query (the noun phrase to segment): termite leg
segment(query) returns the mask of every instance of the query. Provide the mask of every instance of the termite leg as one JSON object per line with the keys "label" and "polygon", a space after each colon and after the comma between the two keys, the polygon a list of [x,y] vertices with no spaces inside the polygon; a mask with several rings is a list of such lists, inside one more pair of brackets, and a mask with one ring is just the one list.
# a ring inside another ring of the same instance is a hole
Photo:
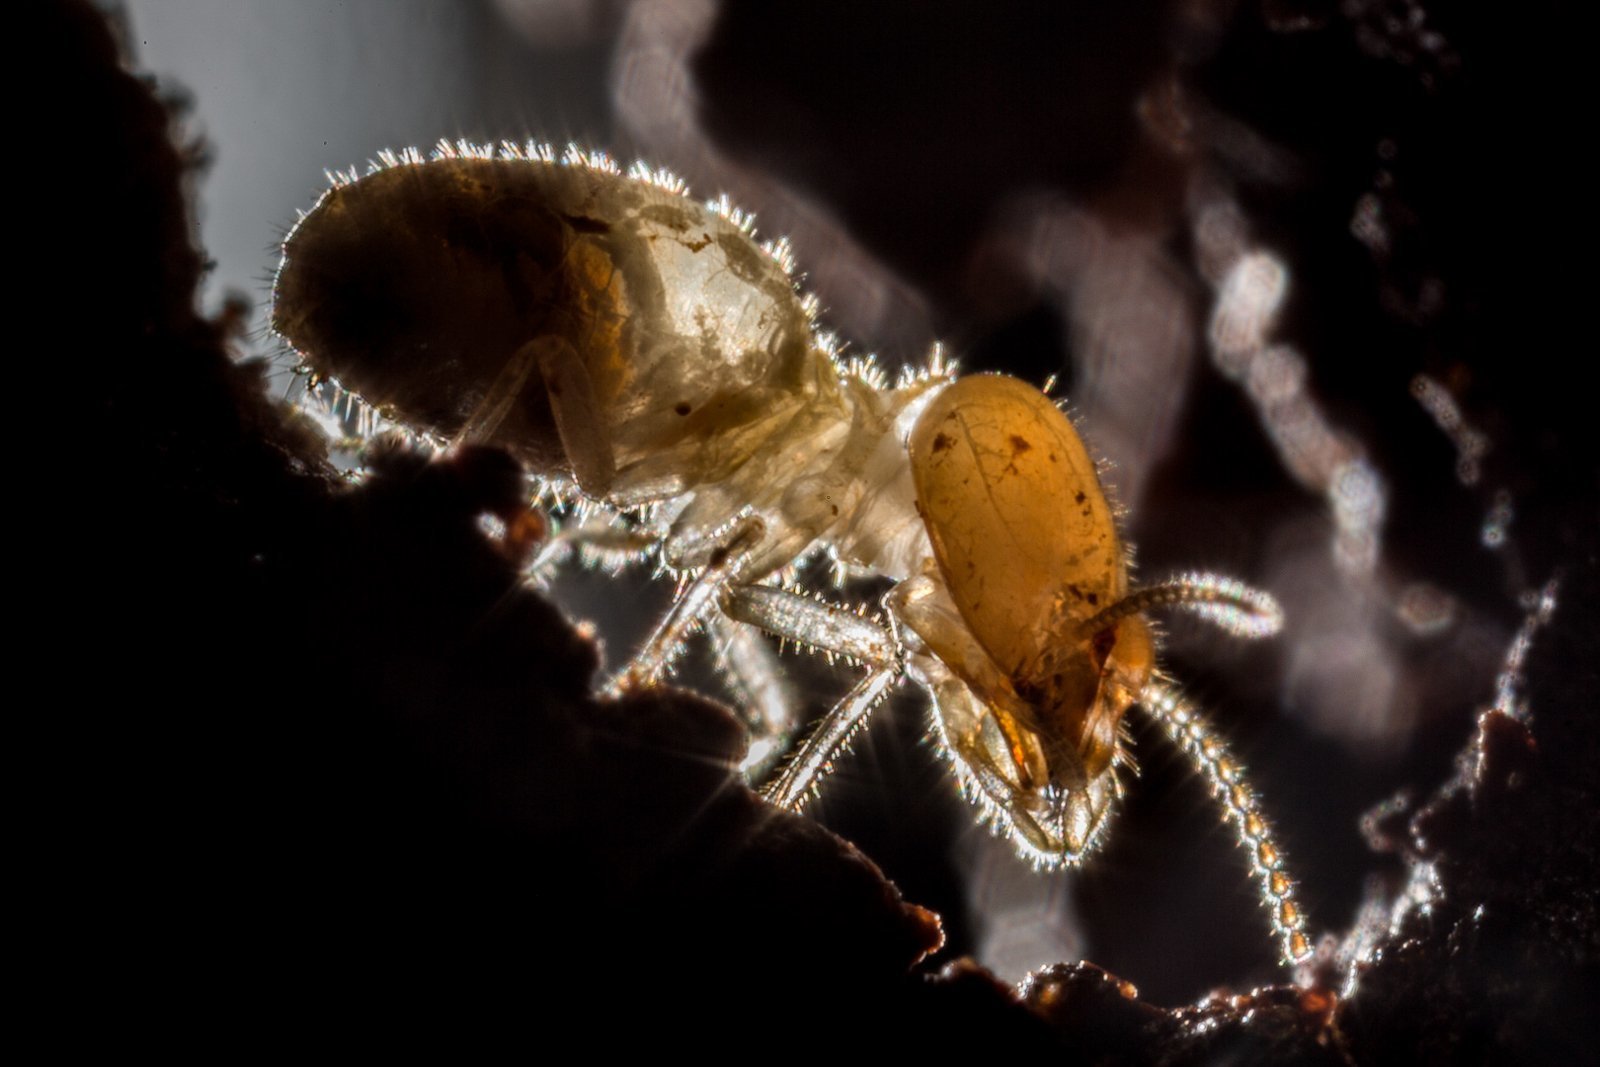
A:
{"label": "termite leg", "polygon": [[718,602],[753,549],[765,534],[765,524],[757,517],[747,516],[736,521],[710,553],[708,562],[682,591],[645,645],[605,688],[606,694],[614,696],[634,688],[647,688],[660,680],[696,625],[711,611],[716,610]]}
{"label": "termite leg", "polygon": [[531,349],[543,380],[558,433],[578,485],[591,498],[600,499],[606,496],[616,476],[616,466],[607,417],[595,390],[587,366],[572,345],[564,339],[546,336],[532,341],[524,349]]}
{"label": "termite leg", "polygon": [[623,566],[643,560],[660,539],[659,532],[646,529],[629,529],[615,524],[610,515],[601,519],[562,529],[547,538],[541,549],[525,569],[526,578],[536,587],[545,587],[553,574],[574,551],[586,566],[596,566],[608,570],[620,570]]}
{"label": "termite leg", "polygon": [[881,625],[852,611],[803,594],[765,585],[739,585],[728,590],[722,601],[722,610],[731,619],[757,627],[781,638],[791,640],[822,652],[842,656],[876,668],[892,666],[898,663],[898,643],[893,635]]}
{"label": "termite leg", "polygon": [[740,769],[751,782],[763,778],[790,747],[797,723],[796,699],[770,643],[755,629],[719,613],[712,613],[707,620],[714,655],[736,704],[753,734],[749,751]]}
{"label": "termite leg", "polygon": [[1263,905],[1267,908],[1283,962],[1296,963],[1305,959],[1312,951],[1301,910],[1295,899],[1295,884],[1286,871],[1282,853],[1255,796],[1244,780],[1243,768],[1214,733],[1199,710],[1165,682],[1152,679],[1142,691],[1138,705],[1165,729],[1170,738],[1181,748],[1208,783],[1247,852]]}
{"label": "termite leg", "polygon": [[775,778],[762,789],[763,798],[779,809],[797,811],[802,809],[823,777],[832,770],[834,762],[847,751],[855,736],[876,704],[901,675],[898,666],[873,669],[832,709]]}
{"label": "termite leg", "polygon": [[543,384],[563,449],[571,465],[573,477],[586,494],[595,499],[604,498],[616,475],[614,454],[605,416],[582,358],[569,342],[556,336],[542,336],[524,344],[507,359],[454,439],[454,444],[493,443],[494,436],[519,401],[527,385],[536,376]]}
{"label": "termite leg", "polygon": [[904,668],[893,633],[851,611],[770,586],[740,586],[727,591],[722,607],[728,617],[827,653],[843,656],[869,666],[869,672],[826,716],[775,778],[762,789],[763,797],[775,806],[798,811],[852,741],[878,701],[901,676]]}
{"label": "termite leg", "polygon": [[530,378],[539,366],[538,348],[540,342],[535,341],[525,345],[513,352],[490,383],[482,398],[468,417],[451,443],[452,447],[489,442],[509,414]]}

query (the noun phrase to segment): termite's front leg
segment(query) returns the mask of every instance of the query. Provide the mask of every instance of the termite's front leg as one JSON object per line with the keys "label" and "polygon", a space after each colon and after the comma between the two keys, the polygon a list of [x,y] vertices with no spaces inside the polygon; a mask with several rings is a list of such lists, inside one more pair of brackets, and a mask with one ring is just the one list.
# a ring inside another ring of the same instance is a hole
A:
{"label": "termite's front leg", "polygon": [[800,810],[838,758],[843,755],[876,704],[904,672],[898,642],[889,630],[848,610],[800,594],[765,586],[736,586],[723,597],[723,610],[729,617],[825,653],[845,657],[868,666],[868,673],[825,717],[779,774],[762,789],[763,797],[779,808]]}

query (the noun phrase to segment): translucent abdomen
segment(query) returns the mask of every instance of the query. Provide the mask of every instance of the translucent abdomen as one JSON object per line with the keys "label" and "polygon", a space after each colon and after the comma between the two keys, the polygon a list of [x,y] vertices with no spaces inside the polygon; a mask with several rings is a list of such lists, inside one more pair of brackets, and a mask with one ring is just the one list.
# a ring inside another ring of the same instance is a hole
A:
{"label": "translucent abdomen", "polygon": [[[380,167],[361,179],[332,187],[287,238],[275,289],[274,327],[319,374],[332,377],[402,422],[451,440],[460,436],[505,447],[542,474],[584,473],[573,437],[609,449],[610,470],[584,487],[599,496],[670,476],[686,486],[717,477],[819,392],[838,388],[831,361],[812,344],[811,323],[782,262],[759,246],[740,224],[666,186],[586,162],[451,154]],[[538,359],[523,349],[539,341]]]}

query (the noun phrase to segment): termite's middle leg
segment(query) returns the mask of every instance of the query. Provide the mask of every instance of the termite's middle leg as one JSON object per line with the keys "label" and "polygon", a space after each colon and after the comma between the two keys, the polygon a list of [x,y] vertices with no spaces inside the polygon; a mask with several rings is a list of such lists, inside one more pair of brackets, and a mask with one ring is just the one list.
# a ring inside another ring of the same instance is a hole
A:
{"label": "termite's middle leg", "polygon": [[663,563],[673,566],[689,551],[703,550],[704,564],[678,595],[671,607],[643,647],[605,688],[612,696],[631,689],[650,687],[660,680],[692,632],[717,606],[722,596],[736,581],[741,570],[765,536],[766,524],[756,516],[744,515],[693,545],[668,539],[663,548]]}

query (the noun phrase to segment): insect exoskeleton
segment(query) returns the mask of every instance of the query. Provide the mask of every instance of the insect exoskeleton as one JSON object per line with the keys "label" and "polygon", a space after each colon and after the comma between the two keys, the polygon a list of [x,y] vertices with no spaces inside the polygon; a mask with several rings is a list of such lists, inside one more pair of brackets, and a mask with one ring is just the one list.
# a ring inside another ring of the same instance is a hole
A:
{"label": "insect exoskeleton", "polygon": [[[541,147],[441,145],[426,159],[415,150],[381,156],[364,176],[342,175],[289,234],[275,285],[274,327],[316,377],[334,379],[404,427],[437,441],[494,444],[518,456],[535,476],[574,486],[599,518],[564,529],[552,544],[599,543],[657,555],[660,566],[687,578],[671,609],[613,686],[653,685],[698,624],[725,635],[736,688],[781,704],[770,649],[747,636],[751,626],[862,665],[866,673],[762,789],[774,805],[800,808],[888,689],[908,678],[930,695],[934,735],[982,817],[1039,867],[1076,864],[1105,832],[1129,757],[1123,718],[1137,706],[1159,721],[1207,779],[1247,849],[1285,959],[1301,959],[1310,948],[1277,847],[1239,767],[1194,707],[1158,674],[1146,610],[1182,606],[1247,637],[1274,632],[1280,616],[1271,597],[1226,579],[1194,574],[1130,591],[1125,550],[1092,460],[1072,424],[1039,389],[998,374],[957,378],[938,356],[892,385],[870,362],[842,360],[794,285],[784,244],[758,245],[749,220],[724,202],[694,203],[671,176],[638,165],[625,175],[604,156]],[[779,580],[819,550],[848,571],[891,579],[879,619],[781,586]],[[787,741],[787,709],[767,709],[762,746],[776,753]]]}
{"label": "insect exoskeleton", "polygon": [[1115,793],[1115,765],[1122,757],[1121,719],[1149,679],[1153,658],[1149,628],[1137,614],[1086,631],[1083,624],[1126,596],[1126,569],[1113,515],[1098,484],[1094,464],[1068,421],[1043,394],[1015,378],[983,376],[961,379],[940,393],[919,419],[908,444],[919,510],[929,534],[939,578],[920,599],[905,598],[901,618],[977,700],[955,693],[939,703],[946,743],[960,755],[974,792],[1014,827],[1021,846],[1043,864],[1081,857],[1104,825]]}

